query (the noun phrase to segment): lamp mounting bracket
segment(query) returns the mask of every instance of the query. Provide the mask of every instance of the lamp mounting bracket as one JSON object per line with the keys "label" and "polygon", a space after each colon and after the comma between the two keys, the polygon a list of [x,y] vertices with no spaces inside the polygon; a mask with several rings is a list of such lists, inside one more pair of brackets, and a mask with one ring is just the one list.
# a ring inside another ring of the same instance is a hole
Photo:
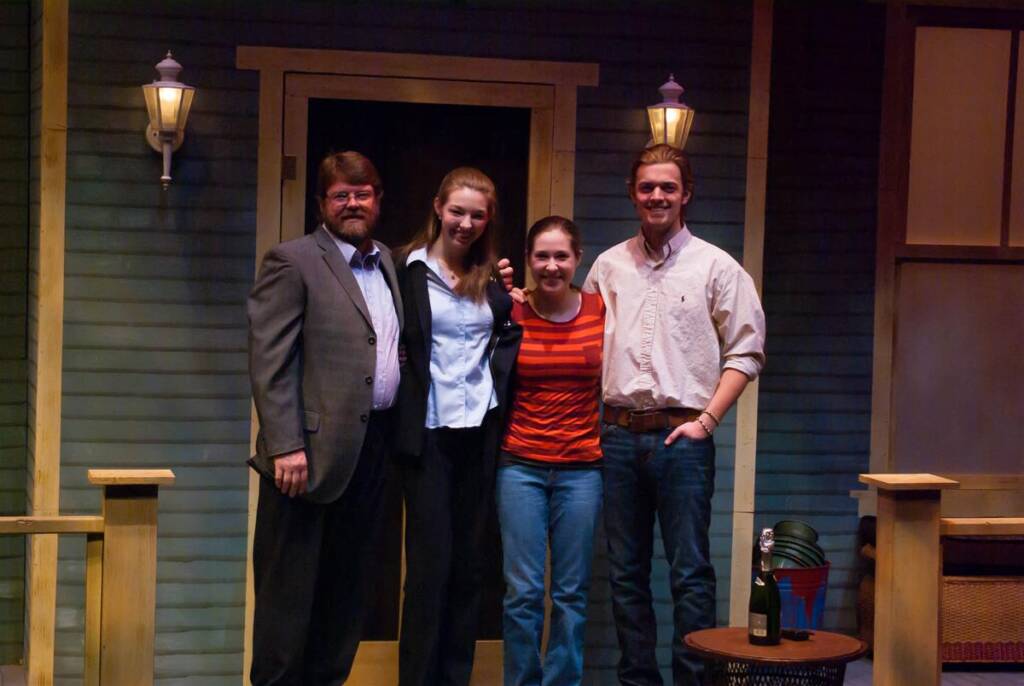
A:
{"label": "lamp mounting bracket", "polygon": [[[151,125],[147,125],[146,132],[146,139],[152,149],[158,152],[162,152],[164,139],[158,131],[153,129]],[[172,138],[168,136],[171,141],[171,146],[172,152],[177,151],[182,145],[184,138],[184,131],[177,131]]]}

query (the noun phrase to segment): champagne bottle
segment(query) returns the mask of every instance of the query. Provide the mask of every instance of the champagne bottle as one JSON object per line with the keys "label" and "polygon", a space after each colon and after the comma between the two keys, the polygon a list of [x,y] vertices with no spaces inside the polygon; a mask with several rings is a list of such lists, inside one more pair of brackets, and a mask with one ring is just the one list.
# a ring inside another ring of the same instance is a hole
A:
{"label": "champagne bottle", "polygon": [[776,645],[780,643],[781,633],[781,601],[779,589],[771,565],[772,550],[774,545],[774,534],[772,528],[764,528],[759,538],[760,558],[760,570],[753,582],[750,597],[748,623],[748,639],[751,644],[760,645]]}

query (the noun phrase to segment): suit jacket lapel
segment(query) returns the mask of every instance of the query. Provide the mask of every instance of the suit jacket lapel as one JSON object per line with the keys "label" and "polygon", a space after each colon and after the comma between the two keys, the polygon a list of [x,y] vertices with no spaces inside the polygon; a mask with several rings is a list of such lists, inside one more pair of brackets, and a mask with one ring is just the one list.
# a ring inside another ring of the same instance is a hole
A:
{"label": "suit jacket lapel", "polygon": [[389,250],[384,246],[378,243],[377,245],[381,252],[381,268],[392,294],[399,323],[399,330],[404,329],[404,309],[400,289],[399,290],[395,267]]}
{"label": "suit jacket lapel", "polygon": [[370,327],[373,328],[372,320],[361,291],[349,265],[345,263],[341,252],[324,230],[318,228],[315,233],[317,243],[324,251],[323,257],[332,273]]}
{"label": "suit jacket lapel", "polygon": [[414,262],[409,268],[412,288],[416,301],[416,309],[420,322],[420,326],[426,348],[426,359],[429,360],[432,337],[432,317],[427,280],[427,265],[422,262]]}

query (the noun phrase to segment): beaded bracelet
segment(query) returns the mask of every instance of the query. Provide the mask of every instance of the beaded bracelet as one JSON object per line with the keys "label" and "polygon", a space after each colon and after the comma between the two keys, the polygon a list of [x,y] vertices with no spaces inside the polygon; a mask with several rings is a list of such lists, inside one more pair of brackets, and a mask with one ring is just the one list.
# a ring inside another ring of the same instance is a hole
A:
{"label": "beaded bracelet", "polygon": [[715,421],[716,427],[721,424],[721,420],[714,414],[707,409],[704,409],[701,414],[707,414]]}
{"label": "beaded bracelet", "polygon": [[709,437],[713,435],[713,430],[709,428],[701,416],[699,415],[696,420],[702,427]]}

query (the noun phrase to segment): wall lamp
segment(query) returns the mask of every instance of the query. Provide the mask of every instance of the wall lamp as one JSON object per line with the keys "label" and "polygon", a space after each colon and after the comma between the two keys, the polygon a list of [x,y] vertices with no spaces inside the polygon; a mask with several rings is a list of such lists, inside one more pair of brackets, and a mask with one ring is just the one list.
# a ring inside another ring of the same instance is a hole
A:
{"label": "wall lamp", "polygon": [[669,80],[658,89],[664,101],[647,107],[652,139],[650,145],[666,144],[681,150],[684,148],[694,119],[695,111],[684,103],[679,100],[684,90],[674,79],[674,75],[670,74]]}
{"label": "wall lamp", "polygon": [[169,50],[166,57],[155,67],[161,77],[153,83],[142,85],[149,118],[146,133],[146,139],[152,148],[163,155],[163,172],[161,179],[163,189],[167,189],[171,181],[170,166],[173,152],[178,150],[183,142],[185,126],[195,93],[195,88],[179,82],[177,78],[183,66],[173,59]]}

